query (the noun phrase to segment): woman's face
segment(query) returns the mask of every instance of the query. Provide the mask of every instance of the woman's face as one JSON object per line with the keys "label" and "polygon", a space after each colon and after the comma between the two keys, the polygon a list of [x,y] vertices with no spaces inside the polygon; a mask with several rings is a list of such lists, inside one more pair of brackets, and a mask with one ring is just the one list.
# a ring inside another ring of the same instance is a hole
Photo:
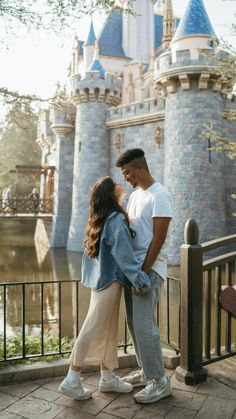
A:
{"label": "woman's face", "polygon": [[115,183],[115,194],[118,200],[118,201],[122,201],[121,200],[125,194],[125,192],[121,184],[119,183]]}

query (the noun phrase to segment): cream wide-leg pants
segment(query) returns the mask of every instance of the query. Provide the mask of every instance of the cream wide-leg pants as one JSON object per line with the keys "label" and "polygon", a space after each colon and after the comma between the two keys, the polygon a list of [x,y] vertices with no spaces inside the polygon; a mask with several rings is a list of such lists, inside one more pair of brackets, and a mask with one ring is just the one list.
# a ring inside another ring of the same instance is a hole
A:
{"label": "cream wide-leg pants", "polygon": [[118,281],[114,281],[106,288],[100,292],[91,291],[91,296],[89,308],[87,315],[73,348],[70,358],[71,365],[81,367],[87,365],[98,365],[102,363],[109,369],[114,370],[112,369],[118,368],[117,347],[118,341],[118,333],[119,311],[122,287],[122,286]]}

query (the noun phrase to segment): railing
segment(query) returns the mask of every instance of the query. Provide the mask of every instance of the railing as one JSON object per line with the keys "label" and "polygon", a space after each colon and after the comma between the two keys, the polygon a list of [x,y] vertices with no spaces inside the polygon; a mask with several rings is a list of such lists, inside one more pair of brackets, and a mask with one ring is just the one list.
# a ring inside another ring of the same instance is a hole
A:
{"label": "railing", "polygon": [[10,200],[6,200],[0,199],[0,215],[2,216],[6,215],[7,216],[12,215],[14,216],[27,214],[31,214],[35,215],[40,214],[52,214],[52,199],[39,199],[37,202],[32,199],[28,198],[14,198]]}
{"label": "railing", "polygon": [[[203,257],[207,252],[236,243],[236,235],[233,235],[205,243],[201,245],[198,243],[199,237],[198,225],[195,221],[190,219],[186,224],[185,229],[185,244],[181,246],[181,342],[180,346],[181,350],[181,356],[180,367],[177,368],[176,375],[177,379],[191,385],[199,383],[206,380],[207,376],[207,371],[203,366],[216,361],[232,356],[236,355],[236,343],[232,331],[236,329],[235,321],[229,313],[224,313],[219,303],[219,298],[221,291],[221,286],[223,283],[230,286],[236,283],[235,272],[236,252],[231,252],[203,261]],[[226,328],[223,336],[223,324]]]}
{"label": "railing", "polygon": [[[2,350],[0,347],[0,363],[45,356],[56,356],[70,353],[75,339],[79,333],[81,322],[80,304],[79,297],[80,289],[79,280],[62,280],[58,281],[15,282],[0,283],[0,319],[2,316],[2,326],[0,330],[0,340],[2,340]],[[163,343],[179,352],[179,345],[172,341],[172,329],[179,329],[179,324],[172,327],[170,319],[170,306],[172,306],[172,299],[170,289],[172,284],[177,284],[178,288],[180,283],[178,278],[168,277],[166,284],[166,290],[164,294],[158,314],[158,318],[166,319],[164,327],[167,333],[162,333],[164,336]],[[11,345],[14,345],[14,337],[8,335],[7,331],[8,317],[8,310],[13,308],[14,305],[14,310],[18,312],[18,331],[15,335],[18,343],[18,350],[14,349],[13,354],[11,353]],[[122,327],[122,337],[118,346],[121,349],[126,353],[129,346],[132,346],[129,337],[125,318]],[[32,328],[36,322],[39,325],[37,334],[32,335],[29,330],[29,322]],[[54,295],[54,306],[50,308],[50,300],[51,302]],[[31,341],[32,337],[37,339],[37,345]],[[178,320],[179,314],[179,304],[176,309]],[[52,331],[50,334],[46,331],[51,327]],[[11,294],[15,295],[11,300]],[[70,330],[66,330],[68,325]],[[175,293],[172,293],[176,299]],[[49,314],[53,311],[53,315]]]}
{"label": "railing", "polygon": [[[234,285],[233,280],[236,284],[235,273],[236,252],[231,252],[218,257],[213,258],[207,261],[203,262],[203,286],[205,290],[203,302],[203,324],[205,331],[204,353],[203,360],[203,365],[205,365],[228,357],[236,355],[236,335],[232,337],[232,317],[230,313],[224,313],[224,319],[223,314],[219,301],[219,298],[222,290],[221,289],[222,284],[231,286]],[[203,253],[207,252],[216,248],[236,243],[236,235],[206,243],[202,245]],[[212,316],[214,313],[215,323],[216,324],[212,325]],[[215,298],[212,300],[212,291],[214,291]],[[222,336],[223,324],[225,333]],[[212,342],[214,336],[214,342]]]}
{"label": "railing", "polygon": [[167,276],[161,296],[160,301],[158,305],[157,312],[157,323],[159,324],[161,335],[161,344],[170,348],[176,352],[176,354],[180,354],[180,334],[181,324],[180,320],[181,294],[181,282],[180,278],[175,277],[171,276]]}

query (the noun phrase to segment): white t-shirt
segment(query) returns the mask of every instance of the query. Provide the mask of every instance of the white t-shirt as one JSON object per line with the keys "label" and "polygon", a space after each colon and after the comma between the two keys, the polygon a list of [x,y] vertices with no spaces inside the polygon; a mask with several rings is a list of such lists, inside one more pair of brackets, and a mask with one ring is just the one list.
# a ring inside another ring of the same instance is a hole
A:
{"label": "white t-shirt", "polygon": [[[151,241],[153,237],[153,217],[167,217],[172,218],[173,214],[172,205],[169,193],[165,187],[158,182],[156,182],[147,189],[143,190],[139,188],[131,194],[127,207],[131,228],[135,231],[136,235],[133,240],[135,253],[141,263],[144,261]],[[164,280],[166,278],[167,270],[167,261],[165,251],[165,244],[164,244],[159,254],[152,267]]]}

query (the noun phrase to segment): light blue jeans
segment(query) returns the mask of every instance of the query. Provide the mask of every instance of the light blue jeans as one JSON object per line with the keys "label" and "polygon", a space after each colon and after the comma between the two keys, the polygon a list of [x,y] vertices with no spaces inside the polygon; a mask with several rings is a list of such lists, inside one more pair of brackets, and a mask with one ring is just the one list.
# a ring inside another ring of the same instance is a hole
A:
{"label": "light blue jeans", "polygon": [[165,375],[164,364],[160,341],[160,334],[155,317],[161,289],[164,282],[162,278],[155,271],[151,270],[149,276],[151,283],[151,289],[143,296],[131,296],[131,288],[125,287],[125,299],[127,323],[134,346],[139,366],[143,368],[144,374],[147,379],[158,379]]}

